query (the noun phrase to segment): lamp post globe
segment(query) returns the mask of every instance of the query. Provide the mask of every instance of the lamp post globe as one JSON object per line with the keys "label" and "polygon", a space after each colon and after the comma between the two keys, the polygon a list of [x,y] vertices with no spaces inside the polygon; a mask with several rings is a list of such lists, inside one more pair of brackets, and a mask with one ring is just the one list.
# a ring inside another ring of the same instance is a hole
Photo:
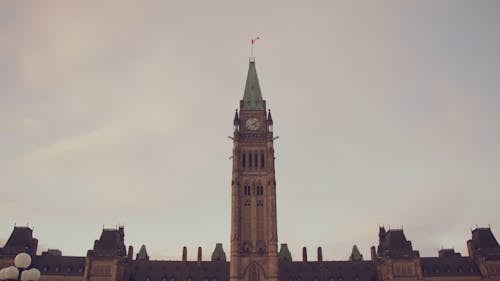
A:
{"label": "lamp post globe", "polygon": [[31,279],[29,280],[34,281],[38,281],[40,279],[41,275],[40,271],[36,268],[32,268],[31,270],[30,268],[31,274]]}
{"label": "lamp post globe", "polygon": [[31,268],[33,269],[26,270],[22,272],[21,279],[19,280],[24,281],[37,281],[40,277],[40,271],[37,269],[35,268]]}
{"label": "lamp post globe", "polygon": [[23,281],[28,281],[32,279],[31,277],[32,273],[31,275],[31,270],[24,270],[21,274],[20,280]]}
{"label": "lamp post globe", "polygon": [[25,253],[19,253],[15,258],[14,263],[16,267],[21,268],[23,269],[28,267],[31,263],[31,257],[29,254]]}
{"label": "lamp post globe", "polygon": [[17,280],[19,273],[19,271],[17,267],[13,266],[10,266],[6,268],[4,275],[5,279],[13,280]]}
{"label": "lamp post globe", "polygon": [[17,281],[39,281],[41,274],[39,270],[35,268],[27,269],[30,265],[32,260],[30,255],[26,253],[20,253],[14,258],[14,262],[15,266],[11,266],[4,268],[0,269],[0,281],[8,280]]}

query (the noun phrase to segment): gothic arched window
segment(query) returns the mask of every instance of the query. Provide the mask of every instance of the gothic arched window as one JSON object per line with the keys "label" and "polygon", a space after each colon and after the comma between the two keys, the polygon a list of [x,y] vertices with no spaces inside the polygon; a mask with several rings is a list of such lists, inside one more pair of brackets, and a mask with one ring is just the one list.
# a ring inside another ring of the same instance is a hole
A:
{"label": "gothic arched window", "polygon": [[249,277],[249,281],[260,281],[260,277],[257,269],[255,265],[256,264],[254,264],[251,269]]}

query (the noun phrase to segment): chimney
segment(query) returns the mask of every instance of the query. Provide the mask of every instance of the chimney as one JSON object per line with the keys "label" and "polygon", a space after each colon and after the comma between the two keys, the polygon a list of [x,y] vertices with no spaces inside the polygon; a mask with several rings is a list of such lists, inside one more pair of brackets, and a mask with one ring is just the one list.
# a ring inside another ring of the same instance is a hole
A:
{"label": "chimney", "polygon": [[202,260],[202,247],[198,247],[197,260],[199,262],[203,261]]}
{"label": "chimney", "polygon": [[322,253],[322,249],[323,248],[319,247],[317,249],[317,259],[319,262],[323,261]]}
{"label": "chimney", "polygon": [[371,259],[372,261],[376,261],[377,259],[376,251],[375,246],[372,246],[371,249]]}
{"label": "chimney", "polygon": [[133,246],[130,245],[128,249],[128,260],[131,261],[133,260]]}
{"label": "chimney", "polygon": [[303,247],[303,262],[307,262],[307,248],[305,247]]}
{"label": "chimney", "polygon": [[187,247],[185,246],[183,247],[182,256],[182,261],[185,262],[187,261]]}
{"label": "chimney", "polygon": [[124,239],[124,226],[119,226],[118,230],[119,230],[120,235],[122,242]]}
{"label": "chimney", "polygon": [[475,257],[476,253],[474,249],[473,242],[470,238],[467,242],[467,246],[468,252],[469,257]]}

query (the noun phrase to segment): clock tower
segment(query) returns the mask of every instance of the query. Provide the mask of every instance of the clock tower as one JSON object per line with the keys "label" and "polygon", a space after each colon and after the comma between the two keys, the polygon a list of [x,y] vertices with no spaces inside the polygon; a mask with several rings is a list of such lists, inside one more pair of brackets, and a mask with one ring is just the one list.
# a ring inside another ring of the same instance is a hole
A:
{"label": "clock tower", "polygon": [[232,181],[231,186],[232,201],[231,216],[231,236],[230,281],[278,281],[277,227],[276,210],[276,187],[274,163],[273,133],[272,129],[273,123],[270,111],[266,113],[266,104],[262,97],[254,60],[250,60],[243,98],[240,102],[240,110],[235,113],[234,121]]}

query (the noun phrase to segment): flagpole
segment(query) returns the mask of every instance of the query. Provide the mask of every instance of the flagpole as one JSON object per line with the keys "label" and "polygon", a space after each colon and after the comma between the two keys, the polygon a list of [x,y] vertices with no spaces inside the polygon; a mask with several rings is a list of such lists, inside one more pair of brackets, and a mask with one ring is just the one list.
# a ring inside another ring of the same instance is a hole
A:
{"label": "flagpole", "polygon": [[256,38],[251,38],[251,54],[250,61],[255,61],[254,54],[254,45],[257,40],[261,38],[259,37],[254,37]]}
{"label": "flagpole", "polygon": [[253,44],[254,46],[253,42],[253,38],[251,41],[251,52],[250,61],[254,60],[253,59]]}

